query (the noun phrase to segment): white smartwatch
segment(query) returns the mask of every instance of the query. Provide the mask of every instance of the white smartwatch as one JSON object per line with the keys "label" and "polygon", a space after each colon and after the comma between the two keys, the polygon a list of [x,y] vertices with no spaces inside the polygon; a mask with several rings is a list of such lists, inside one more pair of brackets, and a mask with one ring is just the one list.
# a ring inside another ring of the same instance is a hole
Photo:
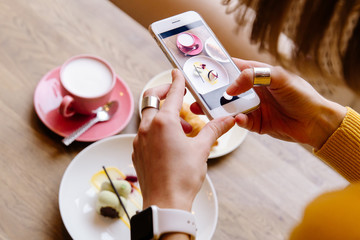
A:
{"label": "white smartwatch", "polygon": [[131,229],[131,240],[146,240],[159,239],[162,234],[169,233],[182,233],[189,234],[192,240],[196,238],[196,233],[195,216],[187,211],[175,209],[161,209],[153,205],[148,208],[138,213],[132,217],[130,221]]}

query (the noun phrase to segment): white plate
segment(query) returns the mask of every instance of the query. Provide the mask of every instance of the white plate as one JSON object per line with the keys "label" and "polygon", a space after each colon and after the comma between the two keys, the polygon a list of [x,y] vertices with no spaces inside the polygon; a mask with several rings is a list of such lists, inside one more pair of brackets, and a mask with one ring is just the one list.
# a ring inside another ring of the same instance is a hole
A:
{"label": "white plate", "polygon": [[229,62],[229,60],[226,55],[220,47],[212,37],[209,37],[205,42],[205,50],[208,55],[212,58],[219,62]]}
{"label": "white plate", "polygon": [[[248,132],[246,129],[238,127],[239,126],[235,126],[221,137],[218,140],[218,145],[212,148],[211,153],[210,151],[209,159],[220,157],[229,153],[236,149],[244,140]],[[141,105],[143,93],[146,89],[168,83],[171,83],[172,80],[171,75],[171,69],[158,74],[154,77],[147,83],[142,92],[140,96],[139,103],[139,113],[141,117]],[[196,101],[188,90],[184,98],[184,102],[190,104]],[[208,122],[208,118],[205,116],[199,116],[206,122]]]}
{"label": "white plate", "polygon": [[[194,88],[201,94],[205,94],[209,92],[225,86],[229,84],[229,77],[227,72],[225,68],[219,63],[213,59],[209,57],[205,56],[196,56],[188,59],[183,66],[183,70],[190,80]],[[218,74],[218,79],[212,83],[206,80],[204,81],[195,70],[194,65],[196,63],[206,64],[206,69],[211,70],[215,70]]]}
{"label": "white plate", "polygon": [[[94,207],[97,194],[97,190],[91,185],[90,180],[95,173],[101,170],[103,165],[107,167],[116,167],[122,171],[125,175],[135,174],[135,170],[132,164],[131,156],[132,152],[132,144],[135,134],[128,134],[126,135],[118,135],[101,140],[90,145],[78,154],[72,161],[67,168],[64,174],[60,185],[59,196],[59,206],[62,219],[66,228],[73,239],[78,240],[84,239],[89,240],[130,240],[130,230],[121,220],[102,217],[96,211]],[[216,194],[210,178],[207,175],[204,183],[193,204],[192,210],[195,216],[198,230],[197,239],[202,240],[206,240],[211,239],[216,227],[218,216],[218,204]]]}

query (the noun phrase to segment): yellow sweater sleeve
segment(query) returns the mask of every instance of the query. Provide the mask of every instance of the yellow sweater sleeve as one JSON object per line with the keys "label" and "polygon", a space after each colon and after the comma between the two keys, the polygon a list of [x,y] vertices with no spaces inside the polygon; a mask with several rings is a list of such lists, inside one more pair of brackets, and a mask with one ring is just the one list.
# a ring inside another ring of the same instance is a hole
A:
{"label": "yellow sweater sleeve", "polygon": [[290,240],[318,240],[322,239],[333,240],[356,240],[360,239],[360,115],[349,107],[347,114],[339,127],[319,150],[314,153],[353,184],[341,190],[325,193],[321,195],[308,205],[305,210],[303,218],[299,225],[293,230],[290,236]]}
{"label": "yellow sweater sleeve", "polygon": [[323,194],[318,197],[306,207],[302,221],[292,232],[290,236],[290,240],[360,240],[360,183],[350,185],[344,189]]}
{"label": "yellow sweater sleeve", "polygon": [[349,107],[347,107],[348,111],[344,119],[339,127],[330,137],[326,142],[318,151],[314,151],[314,154],[334,169],[344,177],[350,182],[352,183],[360,181],[360,114],[355,111]]}

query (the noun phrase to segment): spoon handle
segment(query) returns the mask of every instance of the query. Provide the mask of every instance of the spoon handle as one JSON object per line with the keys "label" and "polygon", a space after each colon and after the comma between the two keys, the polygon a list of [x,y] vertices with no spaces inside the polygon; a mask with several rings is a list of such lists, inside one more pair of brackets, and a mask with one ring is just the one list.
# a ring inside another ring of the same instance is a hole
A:
{"label": "spoon handle", "polygon": [[98,117],[94,117],[85,124],[80,127],[68,136],[63,139],[62,142],[67,146],[69,145],[81,135],[91,127],[99,121]]}
{"label": "spoon handle", "polygon": [[196,45],[192,47],[192,49],[184,53],[185,56],[188,56],[189,53],[197,49],[198,47],[198,45]]}

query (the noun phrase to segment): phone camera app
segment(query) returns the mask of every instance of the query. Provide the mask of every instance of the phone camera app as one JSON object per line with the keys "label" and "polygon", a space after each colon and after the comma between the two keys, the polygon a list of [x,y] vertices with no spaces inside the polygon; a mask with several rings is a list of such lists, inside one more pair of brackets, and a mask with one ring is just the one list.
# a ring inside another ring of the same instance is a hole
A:
{"label": "phone camera app", "polygon": [[182,68],[193,89],[198,93],[210,109],[218,108],[239,98],[240,97],[234,97],[224,94],[232,79],[233,80],[237,77],[239,73],[219,44],[211,35],[204,25],[200,21],[165,32],[160,35],[166,45],[170,50],[176,60]]}

